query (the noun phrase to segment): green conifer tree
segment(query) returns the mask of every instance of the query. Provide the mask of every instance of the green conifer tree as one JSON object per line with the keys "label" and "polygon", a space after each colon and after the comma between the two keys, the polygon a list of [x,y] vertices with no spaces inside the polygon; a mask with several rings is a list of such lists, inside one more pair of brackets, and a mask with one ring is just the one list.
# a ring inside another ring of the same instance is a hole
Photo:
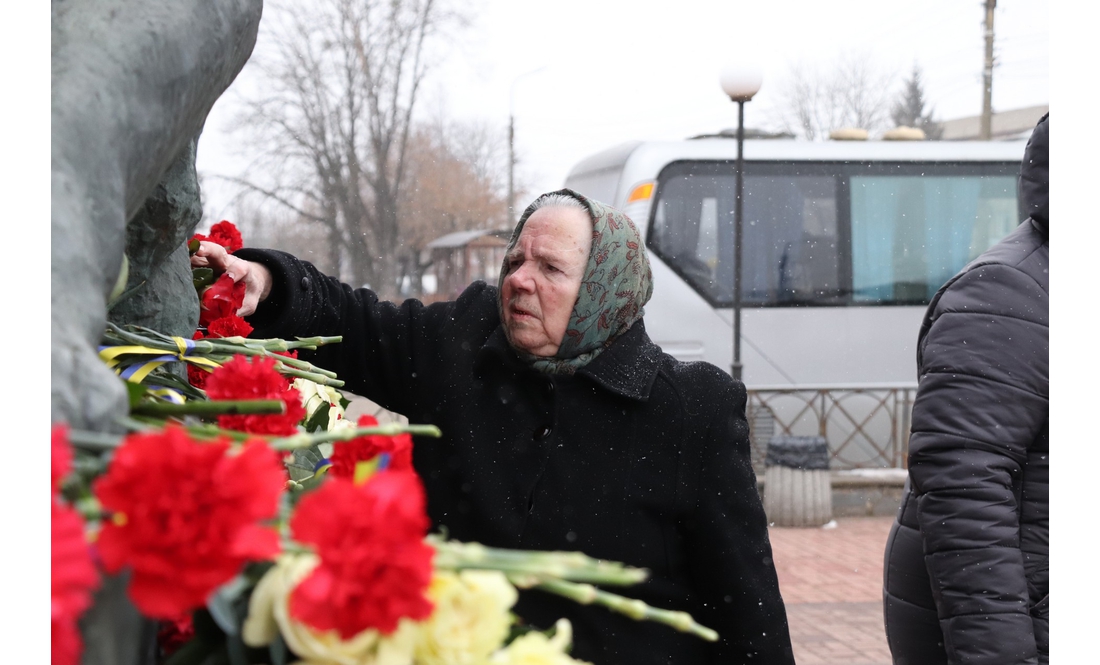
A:
{"label": "green conifer tree", "polygon": [[920,68],[915,64],[911,75],[904,83],[903,89],[892,107],[891,116],[895,126],[906,126],[922,129],[929,140],[937,140],[942,136],[943,128],[933,117],[934,109],[925,110],[925,98]]}

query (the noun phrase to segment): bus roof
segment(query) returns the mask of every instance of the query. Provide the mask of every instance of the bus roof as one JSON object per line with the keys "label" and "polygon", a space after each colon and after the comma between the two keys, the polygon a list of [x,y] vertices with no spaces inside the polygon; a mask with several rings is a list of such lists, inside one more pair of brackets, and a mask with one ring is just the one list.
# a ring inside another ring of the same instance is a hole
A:
{"label": "bus roof", "polygon": [[[780,139],[757,139],[744,141],[744,159],[751,161],[911,161],[978,162],[1022,160],[1026,141],[836,141],[820,142]],[[567,178],[610,169],[621,169],[630,160],[632,171],[651,171],[653,177],[668,163],[681,160],[735,160],[737,155],[737,141],[727,138],[707,138],[675,141],[634,141],[620,144],[585,158],[572,168]]]}

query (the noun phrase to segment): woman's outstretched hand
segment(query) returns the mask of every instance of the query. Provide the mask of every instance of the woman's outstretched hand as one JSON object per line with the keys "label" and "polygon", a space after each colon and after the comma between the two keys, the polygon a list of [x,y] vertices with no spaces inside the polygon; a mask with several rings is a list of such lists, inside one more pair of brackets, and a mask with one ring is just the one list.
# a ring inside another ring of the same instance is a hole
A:
{"label": "woman's outstretched hand", "polygon": [[222,245],[207,241],[200,241],[199,249],[191,257],[190,261],[192,268],[209,267],[216,273],[226,273],[235,283],[245,281],[245,294],[243,303],[237,314],[243,317],[254,313],[259,303],[267,298],[271,290],[272,278],[270,271],[263,265],[238,258],[228,253]]}

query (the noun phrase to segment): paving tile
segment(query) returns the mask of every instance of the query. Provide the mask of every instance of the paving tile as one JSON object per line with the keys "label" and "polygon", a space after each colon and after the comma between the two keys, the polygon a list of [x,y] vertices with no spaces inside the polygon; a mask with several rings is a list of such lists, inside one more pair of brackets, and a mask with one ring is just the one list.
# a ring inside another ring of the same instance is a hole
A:
{"label": "paving tile", "polygon": [[796,662],[800,665],[888,665],[892,662],[884,634],[881,597],[883,554],[893,517],[837,518],[835,528],[802,528],[772,527],[769,531],[780,588],[785,602]]}

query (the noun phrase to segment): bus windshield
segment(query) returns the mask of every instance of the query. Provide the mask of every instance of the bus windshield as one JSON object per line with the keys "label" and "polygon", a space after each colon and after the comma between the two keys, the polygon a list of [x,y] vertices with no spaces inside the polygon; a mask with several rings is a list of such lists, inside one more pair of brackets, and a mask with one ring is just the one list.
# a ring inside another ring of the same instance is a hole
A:
{"label": "bus windshield", "polygon": [[[748,306],[925,305],[941,286],[971,260],[1010,232],[1023,219],[1015,190],[1020,163],[746,162],[744,182],[742,302]],[[682,161],[669,164],[659,176],[647,234],[647,245],[715,308],[732,305],[735,163],[731,161]]]}

